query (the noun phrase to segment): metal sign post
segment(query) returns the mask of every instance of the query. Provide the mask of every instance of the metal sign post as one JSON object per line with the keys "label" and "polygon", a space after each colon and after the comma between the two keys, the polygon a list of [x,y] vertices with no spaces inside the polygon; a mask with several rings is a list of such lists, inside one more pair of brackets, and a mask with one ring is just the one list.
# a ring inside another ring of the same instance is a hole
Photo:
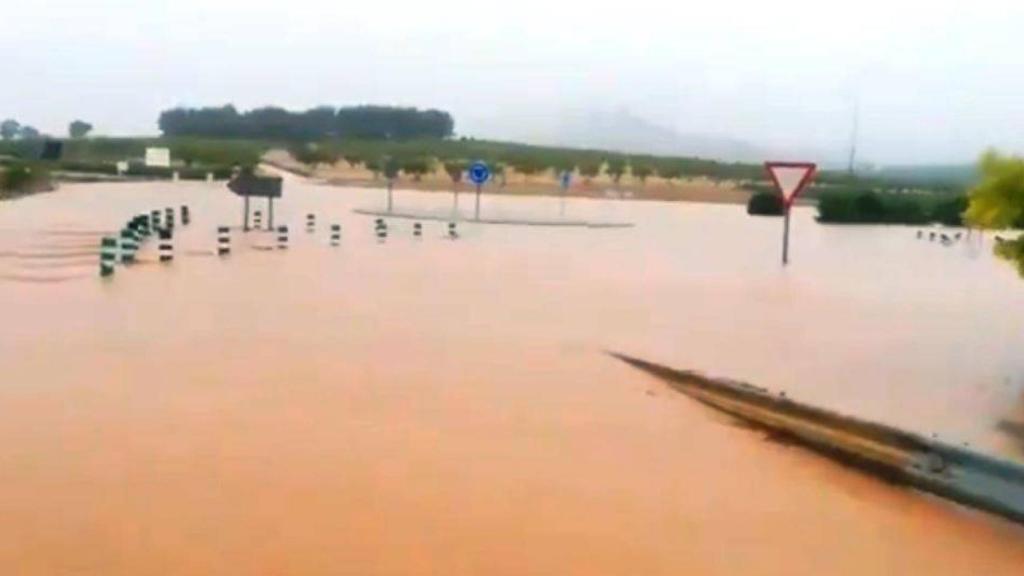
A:
{"label": "metal sign post", "polygon": [[571,183],[571,172],[568,170],[564,170],[560,176],[561,193],[560,206],[560,216],[565,217],[565,207],[566,195]]}
{"label": "metal sign post", "polygon": [[480,197],[482,185],[487,182],[490,177],[490,171],[486,163],[482,161],[475,161],[469,168],[468,173],[470,180],[474,183],[476,188],[475,209],[475,220],[479,220],[480,216]]}
{"label": "metal sign post", "polygon": [[810,183],[816,173],[816,167],[815,163],[799,162],[766,162],[765,167],[769,177],[781,196],[784,220],[782,252],[782,263],[784,267],[788,264],[790,217],[790,209],[796,199]]}

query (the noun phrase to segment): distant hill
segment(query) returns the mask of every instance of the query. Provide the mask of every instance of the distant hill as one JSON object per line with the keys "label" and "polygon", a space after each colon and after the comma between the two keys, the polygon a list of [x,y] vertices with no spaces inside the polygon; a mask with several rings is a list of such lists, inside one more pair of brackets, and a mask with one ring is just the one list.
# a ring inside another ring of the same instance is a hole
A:
{"label": "distant hill", "polygon": [[606,150],[627,153],[693,157],[733,162],[760,162],[770,155],[750,143],[737,139],[699,134],[683,133],[658,125],[635,116],[624,110],[613,112],[597,112],[564,116],[549,130],[531,130],[528,126],[518,130],[515,139],[532,144]]}

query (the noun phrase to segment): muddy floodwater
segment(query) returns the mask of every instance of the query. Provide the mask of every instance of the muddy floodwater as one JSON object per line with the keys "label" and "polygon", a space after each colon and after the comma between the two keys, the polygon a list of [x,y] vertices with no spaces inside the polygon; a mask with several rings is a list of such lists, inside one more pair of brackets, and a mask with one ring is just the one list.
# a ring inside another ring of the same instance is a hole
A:
{"label": "muddy floodwater", "polygon": [[[289,178],[274,217],[290,226],[290,249],[273,251],[271,234],[233,230],[231,256],[215,257],[216,225],[239,225],[242,203],[220,184],[178,183],[65,185],[59,191],[0,204],[0,573],[24,575],[439,575],[1014,574],[1024,568],[1024,528],[889,484],[745,429],[603,353],[611,349],[672,366],[751,382],[808,402],[901,426],[1021,462],[1024,452],[1005,424],[1024,420],[1024,280],[991,255],[991,237],[942,246],[903,227],[818,226],[807,207],[795,211],[790,268],[779,267],[780,220],[748,217],[739,206],[569,200],[566,217],[633,221],[634,228],[600,230],[459,224],[460,239],[447,241],[441,222],[425,222],[423,238],[415,239],[410,221],[391,221],[386,242],[375,240],[372,218],[351,213],[356,207],[383,207],[383,192],[324,187]],[[158,264],[154,240],[145,243],[138,263],[101,282],[98,276],[98,238],[136,213],[188,203],[193,222],[177,230],[174,263]],[[485,216],[557,216],[558,199],[484,197]],[[398,191],[396,208],[450,211],[451,195]],[[342,224],[341,246],[328,245],[329,224]],[[317,214],[316,232],[304,231],[308,212]],[[473,194],[459,198],[468,214]]]}

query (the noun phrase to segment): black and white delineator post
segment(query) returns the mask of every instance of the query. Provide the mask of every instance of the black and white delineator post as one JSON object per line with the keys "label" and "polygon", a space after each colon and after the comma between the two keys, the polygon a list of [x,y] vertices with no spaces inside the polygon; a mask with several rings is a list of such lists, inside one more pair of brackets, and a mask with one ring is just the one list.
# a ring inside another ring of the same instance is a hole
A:
{"label": "black and white delineator post", "polygon": [[330,227],[330,245],[335,247],[340,245],[341,233],[341,228],[340,224],[332,224]]}
{"label": "black and white delineator post", "polygon": [[793,203],[810,183],[816,174],[816,164],[804,162],[766,162],[765,167],[770,179],[780,193],[783,209],[784,223],[782,253],[782,266],[788,265],[788,252],[790,221],[790,210]]}
{"label": "black and white delineator post", "polygon": [[316,227],[316,216],[312,213],[308,213],[306,217],[306,232],[310,233],[314,232]]}
{"label": "black and white delineator post", "polygon": [[219,256],[226,256],[230,254],[230,228],[226,226],[219,226],[217,229],[217,252]]}
{"label": "black and white delineator post", "polygon": [[288,248],[289,230],[287,225],[277,226],[277,247],[280,251]]}
{"label": "black and white delineator post", "polygon": [[159,232],[158,253],[160,262],[165,263],[169,263],[173,261],[173,235],[172,228],[162,228]]}

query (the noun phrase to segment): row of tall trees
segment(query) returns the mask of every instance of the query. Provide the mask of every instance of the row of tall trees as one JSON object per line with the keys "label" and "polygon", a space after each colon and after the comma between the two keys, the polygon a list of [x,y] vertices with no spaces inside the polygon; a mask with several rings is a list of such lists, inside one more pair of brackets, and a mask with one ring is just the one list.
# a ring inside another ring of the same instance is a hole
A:
{"label": "row of tall trees", "polygon": [[353,165],[364,164],[369,165],[383,158],[396,158],[400,163],[412,159],[431,158],[440,162],[482,160],[493,166],[507,166],[516,172],[528,177],[549,171],[557,173],[565,171],[573,172],[588,181],[605,172],[615,183],[628,173],[642,182],[655,175],[670,181],[690,177],[704,177],[716,180],[735,180],[754,181],[764,179],[763,167],[751,164],[728,163],[692,158],[624,154],[606,151],[562,148],[465,139],[391,141],[348,139],[336,139],[313,143],[297,143],[290,147],[293,157],[308,164],[331,164],[343,158]]}
{"label": "row of tall trees", "polygon": [[[0,122],[0,139],[7,141],[18,139],[31,140],[43,137],[43,134],[37,129],[32,126],[26,124],[22,124],[13,118],[8,118]],[[85,138],[93,128],[90,123],[80,120],[75,120],[69,124],[68,131],[70,138]]]}
{"label": "row of tall trees", "polygon": [[369,105],[337,108],[326,106],[295,112],[276,107],[265,107],[240,113],[232,104],[220,107],[192,108],[177,108],[162,112],[158,121],[159,127],[164,136],[196,136],[220,138],[243,138],[277,140],[312,141],[333,138],[404,140],[415,138],[448,138],[454,133],[454,121],[449,113],[437,110]]}

